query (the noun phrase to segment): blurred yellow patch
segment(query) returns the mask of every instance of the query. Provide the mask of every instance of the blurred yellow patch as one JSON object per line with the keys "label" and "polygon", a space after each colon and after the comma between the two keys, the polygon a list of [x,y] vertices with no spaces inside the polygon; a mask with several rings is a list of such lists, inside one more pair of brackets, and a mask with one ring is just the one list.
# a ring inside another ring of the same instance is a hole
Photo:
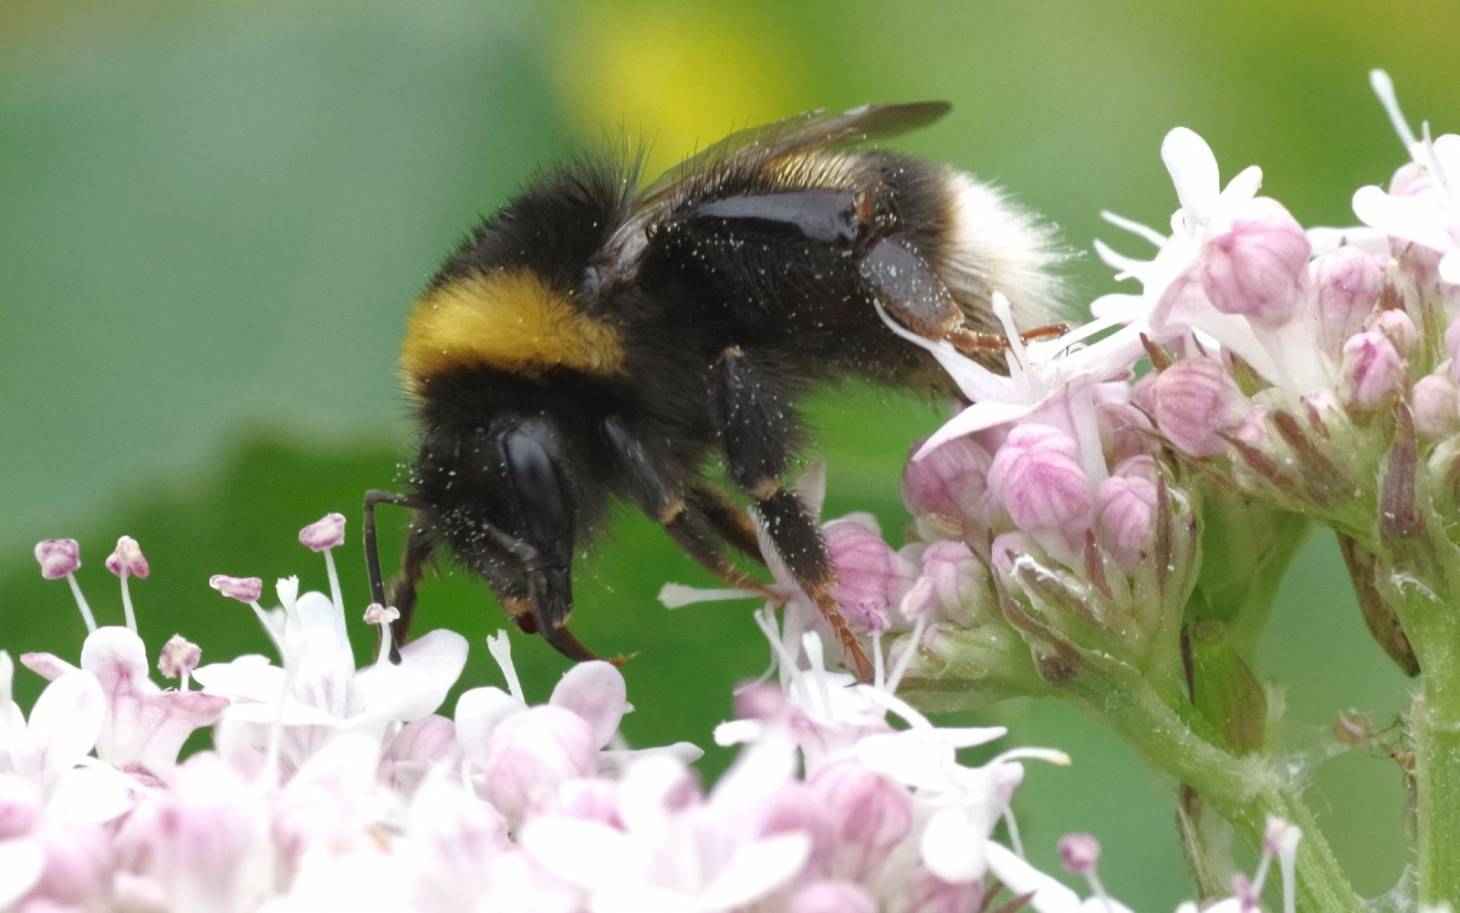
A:
{"label": "blurred yellow patch", "polygon": [[699,6],[647,2],[579,3],[560,22],[555,70],[569,114],[589,142],[626,132],[630,142],[650,144],[645,177],[651,177],[734,130],[793,114],[797,107],[790,87],[796,84],[795,55],[779,41],[777,30],[747,10],[727,11]]}

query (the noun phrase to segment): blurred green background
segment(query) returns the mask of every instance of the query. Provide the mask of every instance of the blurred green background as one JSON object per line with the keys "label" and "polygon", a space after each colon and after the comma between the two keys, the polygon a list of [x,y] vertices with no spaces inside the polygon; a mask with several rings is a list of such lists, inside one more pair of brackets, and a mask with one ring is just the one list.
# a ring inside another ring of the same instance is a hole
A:
{"label": "blurred green background", "polygon": [[[29,551],[39,537],[74,536],[83,542],[82,582],[106,622],[120,619],[113,582],[100,561],[123,532],[140,538],[155,573],[135,588],[144,635],[153,647],[182,630],[215,659],[267,647],[248,614],[206,588],[208,574],[303,575],[306,585],[324,586],[322,565],[294,542],[298,527],[336,508],[352,519],[344,582],[353,605],[366,602],[357,523],[360,492],[395,482],[410,451],[408,421],[392,368],[407,306],[436,261],[468,227],[543,165],[617,132],[653,140],[652,165],[663,166],[731,129],[813,107],[920,98],[950,99],[954,115],[901,145],[997,180],[1059,224],[1071,248],[1118,235],[1097,219],[1103,207],[1161,226],[1176,203],[1157,153],[1165,130],[1184,123],[1209,139],[1228,175],[1254,161],[1266,169],[1266,187],[1307,224],[1349,224],[1351,190],[1386,178],[1403,155],[1365,81],[1370,66],[1389,68],[1412,118],[1430,117],[1439,132],[1460,128],[1452,65],[1460,11],[1455,4],[1336,2],[1123,3],[647,2],[524,4],[318,0],[251,3],[9,0],[0,5],[0,379],[0,648],[78,653],[82,630],[63,585],[41,582]],[[672,615],[653,601],[664,580],[709,583],[648,523],[628,514],[579,572],[578,633],[602,651],[641,650],[627,670],[636,711],[626,729],[637,744],[707,739],[736,681],[761,671],[766,655],[742,605],[701,605]],[[1060,833],[1090,829],[1105,841],[1105,883],[1139,910],[1166,910],[1188,892],[1173,829],[1172,789],[1096,726],[1063,706],[1015,702],[982,715],[1012,725],[1011,742],[1058,744],[1076,758],[1072,770],[1032,769],[1019,801],[1028,846],[1048,866]],[[1331,540],[1318,536],[1302,551],[1265,644],[1264,673],[1282,675],[1296,732],[1319,732],[1340,707],[1360,707],[1387,722],[1403,702],[1405,683],[1364,635]],[[827,515],[870,508],[893,533],[902,526],[897,473],[908,443],[936,425],[934,409],[884,392],[853,389],[820,396],[811,408],[832,481]],[[1375,895],[1392,885],[1404,862],[1402,784],[1392,761],[1359,750],[1313,772],[1315,802],[1360,890]],[[460,629],[475,645],[463,685],[498,681],[481,639],[504,623],[486,590],[451,573],[426,583],[420,625]],[[514,641],[533,696],[543,697],[565,664],[535,640]],[[1072,270],[1087,298],[1111,288],[1108,272],[1087,257]],[[388,564],[405,517],[385,514]],[[34,675],[19,672],[23,703],[37,691]]]}

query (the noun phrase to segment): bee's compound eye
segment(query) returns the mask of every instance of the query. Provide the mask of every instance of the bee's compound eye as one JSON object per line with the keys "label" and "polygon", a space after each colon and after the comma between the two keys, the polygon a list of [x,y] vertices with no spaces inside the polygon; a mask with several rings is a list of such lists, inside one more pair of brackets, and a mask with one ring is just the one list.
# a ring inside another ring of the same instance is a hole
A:
{"label": "bee's compound eye", "polygon": [[565,546],[571,554],[572,530],[571,507],[557,466],[546,444],[529,429],[519,428],[507,433],[502,442],[503,454],[510,483],[519,501],[528,538],[538,547],[549,551]]}

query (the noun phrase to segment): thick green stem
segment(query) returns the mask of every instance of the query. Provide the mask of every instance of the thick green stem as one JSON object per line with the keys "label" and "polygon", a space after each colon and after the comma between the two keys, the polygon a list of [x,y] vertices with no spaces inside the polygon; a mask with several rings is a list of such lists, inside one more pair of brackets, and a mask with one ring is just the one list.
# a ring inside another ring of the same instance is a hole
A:
{"label": "thick green stem", "polygon": [[1171,708],[1162,703],[1151,689],[1128,681],[1119,688],[1082,689],[1081,700],[1109,722],[1122,737],[1139,750],[1152,765],[1196,789],[1213,809],[1231,821],[1251,842],[1260,843],[1269,814],[1282,817],[1303,829],[1297,860],[1297,905],[1302,913],[1362,913],[1362,907],[1312,815],[1296,793],[1266,764],[1257,758],[1240,759],[1197,736]]}
{"label": "thick green stem", "polygon": [[1417,831],[1416,861],[1420,902],[1433,905],[1460,902],[1460,717],[1453,693],[1444,695],[1442,700],[1431,700],[1433,679],[1412,707],[1411,724],[1416,759]]}

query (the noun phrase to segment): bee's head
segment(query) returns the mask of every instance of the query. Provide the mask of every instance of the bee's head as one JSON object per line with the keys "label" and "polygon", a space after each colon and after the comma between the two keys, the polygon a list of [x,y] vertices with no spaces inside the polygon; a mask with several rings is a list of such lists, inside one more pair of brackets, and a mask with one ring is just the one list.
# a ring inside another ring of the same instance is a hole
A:
{"label": "bee's head", "polygon": [[594,513],[593,484],[583,484],[584,458],[559,419],[543,415],[504,414],[479,426],[445,425],[427,431],[415,472],[416,497],[426,506],[434,532],[448,542],[460,563],[484,579],[517,622],[528,630],[564,624],[572,607],[571,564],[582,529]]}

